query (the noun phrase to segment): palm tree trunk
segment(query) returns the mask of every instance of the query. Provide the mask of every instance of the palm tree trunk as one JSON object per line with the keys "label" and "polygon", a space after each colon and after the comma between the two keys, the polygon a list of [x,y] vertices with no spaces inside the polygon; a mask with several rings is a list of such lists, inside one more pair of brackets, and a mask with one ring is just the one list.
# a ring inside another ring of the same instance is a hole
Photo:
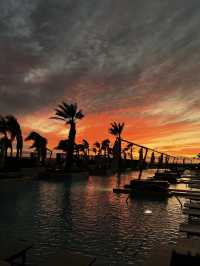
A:
{"label": "palm tree trunk", "polygon": [[5,137],[5,161],[7,159],[8,155],[8,138],[6,133],[4,139]]}
{"label": "palm tree trunk", "polygon": [[44,166],[46,160],[47,154],[47,148],[46,147],[42,147],[41,152],[41,165]]}
{"label": "palm tree trunk", "polygon": [[22,157],[22,151],[23,143],[23,139],[21,135],[20,135],[16,137],[16,142],[17,140],[16,147],[16,158],[18,159]]}
{"label": "palm tree trunk", "polygon": [[133,148],[131,146],[131,160],[133,160]]}
{"label": "palm tree trunk", "polygon": [[12,141],[10,144],[10,155],[12,159],[13,156],[13,150]]}
{"label": "palm tree trunk", "polygon": [[73,158],[74,148],[76,132],[76,126],[74,121],[71,121],[70,126],[69,137],[68,135],[69,142],[69,146],[67,151],[66,166],[66,170],[69,170],[71,167],[73,163]]}
{"label": "palm tree trunk", "polygon": [[120,133],[118,137],[119,145],[119,153],[118,157],[119,155],[118,160],[118,167],[120,171],[122,164],[121,151],[121,137]]}

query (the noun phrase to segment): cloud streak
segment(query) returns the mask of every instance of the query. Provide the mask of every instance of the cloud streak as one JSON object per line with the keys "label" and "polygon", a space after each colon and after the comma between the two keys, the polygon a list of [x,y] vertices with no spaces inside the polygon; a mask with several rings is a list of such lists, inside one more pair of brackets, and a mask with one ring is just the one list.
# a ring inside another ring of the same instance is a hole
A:
{"label": "cloud streak", "polygon": [[141,121],[159,121],[157,127],[170,124],[183,122],[194,124],[199,123],[200,116],[199,109],[200,100],[198,94],[200,82],[200,34],[199,30],[200,24],[199,16],[200,8],[199,0],[172,0],[168,1],[156,0],[152,1],[138,0],[103,0],[99,1],[93,0],[86,1],[82,0],[47,0],[24,1],[2,0],[0,4],[1,13],[0,18],[0,51],[1,55],[0,66],[0,113],[13,113],[17,115],[29,117],[34,112],[53,107],[62,100],[77,101],[89,116],[101,113],[109,118],[109,112],[120,114],[120,118],[126,120],[131,123],[136,117],[140,117]]}

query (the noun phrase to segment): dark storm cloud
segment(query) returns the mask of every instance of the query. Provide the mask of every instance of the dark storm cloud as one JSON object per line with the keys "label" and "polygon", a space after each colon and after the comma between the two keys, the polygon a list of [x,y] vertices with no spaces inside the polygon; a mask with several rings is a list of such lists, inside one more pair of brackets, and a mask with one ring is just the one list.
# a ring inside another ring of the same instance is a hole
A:
{"label": "dark storm cloud", "polygon": [[[200,10],[200,0],[172,0],[168,1],[158,0],[151,1],[145,0],[87,0],[57,0],[38,0],[32,1],[16,0],[1,0],[0,5],[0,52],[1,56],[0,67],[0,95],[1,103],[0,112],[10,112],[25,113],[53,103],[63,98],[80,100],[89,111],[108,110],[114,107],[119,108],[125,105],[151,104],[168,97],[174,97],[174,92],[179,92],[179,99],[184,101],[187,96],[196,95],[200,82],[199,67],[200,57],[200,22],[199,18]],[[196,106],[197,98],[191,105]]]}

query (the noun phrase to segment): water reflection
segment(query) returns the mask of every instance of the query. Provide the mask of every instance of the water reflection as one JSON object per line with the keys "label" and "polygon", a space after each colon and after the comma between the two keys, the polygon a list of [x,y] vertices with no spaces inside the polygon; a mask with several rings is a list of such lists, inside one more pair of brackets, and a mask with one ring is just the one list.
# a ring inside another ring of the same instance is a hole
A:
{"label": "water reflection", "polygon": [[[0,207],[1,211],[0,228],[0,238],[1,242],[5,241],[8,236],[12,240],[20,236],[29,241],[33,241],[35,245],[31,255],[31,263],[36,264],[58,250],[66,248],[73,248],[91,254],[105,257],[113,265],[135,265],[139,266],[152,249],[158,245],[172,243],[177,239],[179,223],[183,220],[180,210],[179,204],[175,198],[171,198],[165,201],[154,201],[147,199],[130,199],[127,206],[126,199],[128,195],[115,195],[112,191],[113,187],[122,186],[128,183],[133,177],[137,177],[137,172],[131,172],[131,173],[119,175],[114,175],[110,177],[97,177],[91,176],[87,179],[79,180],[68,180],[65,182],[52,182],[24,181],[11,183],[10,181],[2,183],[0,189]],[[144,178],[154,175],[152,171],[148,171],[144,173]]]}

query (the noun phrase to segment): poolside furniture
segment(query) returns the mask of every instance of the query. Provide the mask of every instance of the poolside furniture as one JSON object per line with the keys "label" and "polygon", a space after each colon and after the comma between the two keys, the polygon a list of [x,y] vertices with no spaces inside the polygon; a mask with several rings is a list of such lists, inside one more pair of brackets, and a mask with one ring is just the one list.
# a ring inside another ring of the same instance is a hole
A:
{"label": "poolside furniture", "polygon": [[200,215],[200,209],[185,208],[183,210],[183,214],[184,214],[188,215],[189,219],[192,217],[198,217],[199,219]]}
{"label": "poolside furniture", "polygon": [[184,205],[184,207],[188,209],[188,208],[191,209],[200,209],[200,203],[198,202],[199,203],[195,202],[186,202]]}
{"label": "poolside furniture", "polygon": [[153,178],[153,179],[158,180],[167,181],[172,184],[176,184],[177,183],[177,179],[180,178],[180,174],[176,172],[170,171],[166,171],[162,172],[156,172]]}
{"label": "poolside furniture", "polygon": [[189,202],[194,201],[200,201],[200,196],[187,196],[185,197],[191,201]]}
{"label": "poolside furniture", "polygon": [[3,243],[3,245],[0,245],[0,260],[4,261],[10,264],[11,265],[15,265],[16,260],[19,263],[16,265],[25,265],[26,263],[26,257],[28,250],[29,250],[33,247],[31,246],[25,245],[25,244],[20,241],[21,242],[18,242],[13,245],[14,244]]}
{"label": "poolside furniture", "polygon": [[48,260],[40,265],[47,266],[95,266],[96,258],[97,257],[86,255],[84,255],[78,252],[74,252],[70,250],[66,250],[57,254],[50,256]]}
{"label": "poolside furniture", "polygon": [[198,223],[182,223],[180,226],[179,231],[180,229],[180,232],[186,233],[188,238],[191,236],[200,236],[200,224]]}
{"label": "poolside furniture", "polygon": [[126,188],[129,188],[131,191],[131,196],[142,196],[157,197],[161,198],[163,197],[165,198],[170,196],[169,189],[169,183],[168,181],[152,180],[131,180],[129,185],[126,185]]}
{"label": "poolside furniture", "polygon": [[200,189],[200,184],[194,183],[190,184],[187,185],[191,188]]}

